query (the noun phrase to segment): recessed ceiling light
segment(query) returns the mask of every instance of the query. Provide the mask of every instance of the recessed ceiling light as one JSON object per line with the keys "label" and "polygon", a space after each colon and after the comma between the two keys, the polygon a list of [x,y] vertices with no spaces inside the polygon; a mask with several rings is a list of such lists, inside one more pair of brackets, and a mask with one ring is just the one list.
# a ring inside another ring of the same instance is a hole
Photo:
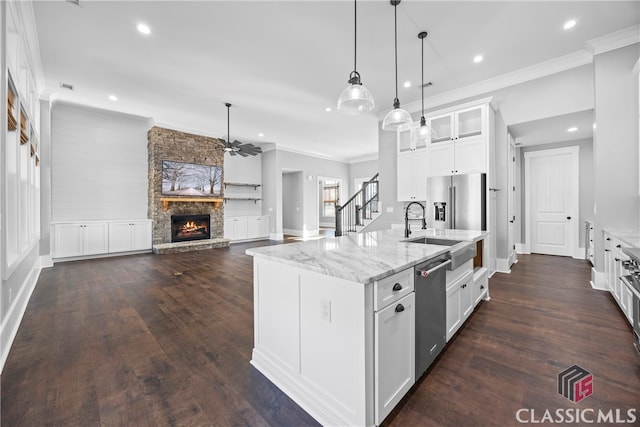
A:
{"label": "recessed ceiling light", "polygon": [[137,26],[137,30],[141,33],[146,35],[150,34],[151,31],[149,26],[143,23],[139,23]]}
{"label": "recessed ceiling light", "polygon": [[264,137],[264,134],[263,133],[259,133],[258,136],[260,137]]}
{"label": "recessed ceiling light", "polygon": [[576,127],[571,127],[566,130],[569,132],[575,132],[579,129]]}
{"label": "recessed ceiling light", "polygon": [[475,63],[479,63],[483,61],[483,56],[481,55],[477,55],[473,58],[473,62]]}
{"label": "recessed ceiling light", "polygon": [[331,107],[326,107],[325,110],[325,112],[330,112],[332,111]]}
{"label": "recessed ceiling light", "polygon": [[576,21],[572,19],[567,21],[566,21],[563,27],[565,31],[566,30],[573,28],[576,24]]}
{"label": "recessed ceiling light", "polygon": [[117,96],[113,95],[109,95],[108,98],[108,99],[112,101],[116,101],[118,100]]}
{"label": "recessed ceiling light", "polygon": [[411,82],[409,81],[405,81],[407,82],[404,82],[403,86],[404,88],[408,88],[411,87]]}

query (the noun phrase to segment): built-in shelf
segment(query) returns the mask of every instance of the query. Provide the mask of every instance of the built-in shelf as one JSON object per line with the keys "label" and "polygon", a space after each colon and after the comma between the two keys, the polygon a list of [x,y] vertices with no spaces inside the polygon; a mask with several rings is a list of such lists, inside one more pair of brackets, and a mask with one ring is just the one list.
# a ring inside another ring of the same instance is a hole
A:
{"label": "built-in shelf", "polygon": [[224,200],[225,202],[229,200],[239,200],[250,201],[254,201],[254,203],[256,203],[262,199],[260,198],[255,198],[237,197],[225,197]]}
{"label": "built-in shelf", "polygon": [[228,186],[250,187],[254,187],[254,189],[256,189],[261,186],[261,184],[243,183],[237,183],[229,182],[225,182],[224,184],[225,188]]}
{"label": "built-in shelf", "polygon": [[213,203],[216,210],[223,201],[224,200],[220,198],[200,197],[161,197],[160,200],[163,205],[163,211],[167,211],[170,202],[193,203]]}

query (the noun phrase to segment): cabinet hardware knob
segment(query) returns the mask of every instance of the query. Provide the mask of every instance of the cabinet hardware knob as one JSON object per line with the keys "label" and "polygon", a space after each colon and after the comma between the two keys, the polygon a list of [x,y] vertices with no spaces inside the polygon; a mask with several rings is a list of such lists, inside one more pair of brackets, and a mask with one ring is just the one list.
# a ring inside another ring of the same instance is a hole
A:
{"label": "cabinet hardware knob", "polygon": [[615,260],[617,262],[621,261],[619,260],[621,259],[616,257]]}
{"label": "cabinet hardware knob", "polygon": [[609,241],[612,239],[609,237],[605,239],[608,241]]}
{"label": "cabinet hardware knob", "polygon": [[398,291],[402,290],[402,287],[400,283],[395,283],[392,289],[394,291]]}
{"label": "cabinet hardware knob", "polygon": [[481,290],[485,289],[484,285],[481,285],[480,288]]}
{"label": "cabinet hardware knob", "polygon": [[405,309],[403,305],[402,304],[398,304],[395,308],[395,312],[398,313],[403,312]]}
{"label": "cabinet hardware knob", "polygon": [[611,251],[608,249],[603,250],[606,252],[607,252]]}
{"label": "cabinet hardware knob", "polygon": [[571,220],[571,216],[567,216],[566,218],[567,220]]}
{"label": "cabinet hardware knob", "polygon": [[621,248],[621,246],[619,243],[617,246],[616,244],[616,248],[619,248],[617,249]]}

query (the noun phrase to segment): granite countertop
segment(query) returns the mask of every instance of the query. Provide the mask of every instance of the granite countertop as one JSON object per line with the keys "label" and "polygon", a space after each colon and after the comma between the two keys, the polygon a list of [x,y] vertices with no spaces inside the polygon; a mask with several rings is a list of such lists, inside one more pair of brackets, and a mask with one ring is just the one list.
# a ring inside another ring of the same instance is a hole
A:
{"label": "granite countertop", "polygon": [[632,247],[636,248],[640,248],[640,231],[637,230],[605,228],[603,231],[609,233],[614,237],[620,240],[624,243]]}
{"label": "granite countertop", "polygon": [[447,246],[415,243],[405,241],[424,237],[428,237],[475,242],[484,238],[488,233],[484,231],[460,230],[414,230],[408,240],[404,236],[404,229],[393,229],[380,231],[351,234],[335,238],[327,238],[296,243],[247,249],[246,253],[252,256],[275,261],[327,275],[361,283],[369,283],[405,269],[449,251],[451,247]]}

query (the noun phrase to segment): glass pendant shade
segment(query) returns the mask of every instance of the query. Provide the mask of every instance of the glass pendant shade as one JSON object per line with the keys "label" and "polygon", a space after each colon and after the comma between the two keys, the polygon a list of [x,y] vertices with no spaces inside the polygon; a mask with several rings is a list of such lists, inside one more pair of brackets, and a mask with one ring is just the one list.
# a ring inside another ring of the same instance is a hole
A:
{"label": "glass pendant shade", "polygon": [[360,83],[359,75],[352,77],[349,81],[350,85],[342,91],[339,97],[337,107],[339,111],[348,114],[359,114],[371,112],[375,105],[374,99],[369,89]]}
{"label": "glass pendant shade", "polygon": [[421,117],[420,125],[414,128],[411,135],[410,142],[410,149],[413,150],[418,146],[425,147],[435,135],[435,131],[431,127],[427,126],[425,118]]}
{"label": "glass pendant shade", "polygon": [[387,113],[383,121],[382,125],[382,129],[386,131],[407,130],[411,127],[412,122],[410,114],[405,110],[401,108],[398,99],[395,99],[394,104],[394,109]]}

